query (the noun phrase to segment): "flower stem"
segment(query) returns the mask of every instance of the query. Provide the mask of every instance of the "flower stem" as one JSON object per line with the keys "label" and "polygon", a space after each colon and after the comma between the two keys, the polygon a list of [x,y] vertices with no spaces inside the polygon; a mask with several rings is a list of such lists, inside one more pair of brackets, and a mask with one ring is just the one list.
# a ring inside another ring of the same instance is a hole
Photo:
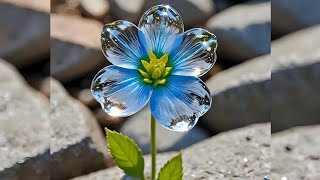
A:
{"label": "flower stem", "polygon": [[152,155],[151,164],[151,180],[155,180],[156,176],[156,155],[157,151],[156,146],[156,123],[155,119],[151,114],[151,157]]}

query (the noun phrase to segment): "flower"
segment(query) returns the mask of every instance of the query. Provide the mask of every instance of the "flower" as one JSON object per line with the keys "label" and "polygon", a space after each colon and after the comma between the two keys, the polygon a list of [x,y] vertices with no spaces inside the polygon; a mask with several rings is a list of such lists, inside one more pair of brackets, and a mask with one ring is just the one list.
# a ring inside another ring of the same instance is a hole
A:
{"label": "flower", "polygon": [[176,131],[187,131],[194,127],[200,116],[207,112],[211,106],[211,95],[209,90],[205,85],[203,81],[198,78],[211,69],[216,59],[217,40],[215,35],[203,29],[199,28],[191,29],[185,32],[183,22],[178,12],[168,5],[159,5],[151,8],[145,12],[140,21],[138,27],[130,22],[119,20],[104,26],[101,35],[102,50],[104,55],[113,65],[108,66],[98,72],[94,78],[91,86],[91,90],[94,97],[101,105],[105,112],[113,116],[119,116],[123,117],[132,115],[140,110],[150,101],[150,106],[151,112],[155,119],[164,127]]}

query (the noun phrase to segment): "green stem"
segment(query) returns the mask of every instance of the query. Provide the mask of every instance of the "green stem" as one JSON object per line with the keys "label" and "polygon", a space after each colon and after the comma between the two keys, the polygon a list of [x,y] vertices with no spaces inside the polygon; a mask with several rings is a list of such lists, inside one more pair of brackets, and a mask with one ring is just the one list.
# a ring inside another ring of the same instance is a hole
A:
{"label": "green stem", "polygon": [[156,146],[156,123],[155,119],[151,114],[151,157],[152,155],[151,164],[151,180],[155,180],[156,176],[156,155],[157,151]]}

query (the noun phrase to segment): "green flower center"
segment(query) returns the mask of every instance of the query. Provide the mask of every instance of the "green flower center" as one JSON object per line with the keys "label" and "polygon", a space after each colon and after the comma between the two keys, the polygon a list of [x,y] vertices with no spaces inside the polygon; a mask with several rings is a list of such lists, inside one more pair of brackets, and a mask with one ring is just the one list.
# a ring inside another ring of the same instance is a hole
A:
{"label": "green flower center", "polygon": [[169,74],[172,68],[173,67],[167,67],[168,57],[169,56],[168,53],[159,58],[159,60],[150,48],[149,55],[149,59],[150,61],[148,62],[144,60],[141,60],[141,63],[144,68],[145,69],[138,69],[138,70],[144,78],[143,81],[150,84],[153,83],[154,85],[163,84],[166,82],[166,78]]}

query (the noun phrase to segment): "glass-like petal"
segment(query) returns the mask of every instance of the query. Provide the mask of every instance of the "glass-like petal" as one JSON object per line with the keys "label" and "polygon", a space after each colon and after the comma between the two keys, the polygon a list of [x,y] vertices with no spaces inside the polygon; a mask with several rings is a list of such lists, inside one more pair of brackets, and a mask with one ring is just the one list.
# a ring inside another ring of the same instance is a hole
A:
{"label": "glass-like petal", "polygon": [[170,58],[172,62],[173,69],[171,73],[177,75],[194,76],[198,76],[198,77],[203,75],[211,69],[216,60],[216,56],[217,40],[215,35],[211,33],[204,29],[198,28],[194,28],[196,29],[191,29],[178,36],[175,44],[179,44],[180,41],[182,43],[176,46],[170,53]]}
{"label": "glass-like petal", "polygon": [[150,102],[151,113],[162,126],[168,129],[176,131],[187,131],[194,127],[198,120],[200,116],[201,116],[208,111],[211,105],[211,95],[209,89],[205,85],[199,78],[190,76],[170,76],[167,80],[167,84],[161,87],[161,86],[155,88],[151,97]]}
{"label": "glass-like petal", "polygon": [[[140,20],[138,28],[140,28],[144,35],[147,43],[145,47],[147,49],[151,48],[156,55],[162,55],[170,51],[176,38],[179,34],[183,33],[183,22],[178,12],[168,5],[159,5],[151,8],[144,13]],[[142,37],[143,39],[143,35],[139,35]]]}
{"label": "glass-like petal", "polygon": [[106,58],[113,64],[122,67],[126,68],[135,69],[139,66],[140,60],[147,55],[145,48],[140,44],[146,44],[145,40],[143,36],[139,37],[138,36],[140,30],[133,24],[129,22],[125,21],[116,21],[105,25],[102,31],[101,36],[101,41],[102,51]]}
{"label": "glass-like petal", "polygon": [[98,73],[94,78],[91,85],[91,90],[94,97],[100,103],[102,107],[109,115],[122,117],[129,116],[135,113],[143,108],[149,100],[152,93],[152,86],[142,83],[139,75],[137,70],[127,69],[111,65],[106,67],[98,72]]}

